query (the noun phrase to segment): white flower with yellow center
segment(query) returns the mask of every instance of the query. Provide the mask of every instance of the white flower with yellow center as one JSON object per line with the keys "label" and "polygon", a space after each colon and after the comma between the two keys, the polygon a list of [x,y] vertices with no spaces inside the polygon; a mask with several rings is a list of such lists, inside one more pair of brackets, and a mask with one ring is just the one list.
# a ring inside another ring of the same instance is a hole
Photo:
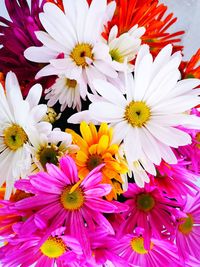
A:
{"label": "white flower with yellow center", "polygon": [[145,32],[145,28],[143,27],[139,27],[136,25],[129,30],[129,31],[118,36],[118,28],[115,24],[111,30],[108,38],[109,52],[113,61],[112,64],[115,70],[120,71],[133,71],[133,64],[131,64],[131,62],[135,57],[139,50],[141,43],[141,37],[144,33]]}
{"label": "white flower with yellow center", "polygon": [[51,127],[49,123],[44,122],[40,122],[46,113],[47,107],[46,105],[38,105],[42,92],[42,87],[38,84],[33,86],[30,90],[26,100],[23,100],[19,85],[15,73],[9,72],[6,77],[6,84],[5,82],[6,93],[0,83],[0,171],[0,187],[6,182],[6,190],[5,199],[9,198],[13,189],[14,182],[21,177],[25,177],[26,176],[31,164],[31,160],[30,145],[36,133],[41,133],[43,132],[48,133]]}
{"label": "white flower with yellow center", "polygon": [[69,79],[78,81],[82,91],[85,95],[87,91],[87,83],[92,87],[92,82],[95,78],[102,79],[106,79],[106,77],[116,78],[117,74],[111,65],[112,61],[109,51],[109,47],[102,41],[101,34],[103,25],[106,23],[105,18],[110,16],[104,15],[109,11],[106,0],[93,0],[90,6],[88,5],[87,0],[63,0],[64,12],[54,4],[50,3],[46,3],[44,6],[44,12],[40,14],[40,20],[46,32],[40,31],[36,32],[36,36],[44,45],[40,47],[29,47],[24,53],[26,58],[32,61],[40,63],[50,63],[37,73],[36,78],[51,75],[58,75],[63,74]]}
{"label": "white flower with yellow center", "polygon": [[30,172],[33,173],[40,171],[45,171],[46,169],[46,164],[49,163],[59,166],[59,159],[66,154],[72,154],[78,151],[79,147],[76,145],[72,144],[72,135],[65,132],[63,132],[58,128],[53,128],[55,129],[48,134],[48,135],[44,134],[44,133],[36,136],[33,143],[33,147],[31,147],[33,161]]}
{"label": "white flower with yellow center", "polygon": [[45,90],[45,95],[46,93],[45,99],[48,100],[47,104],[50,108],[51,107],[55,105],[58,100],[62,108],[60,108],[61,112],[63,112],[64,111],[66,107],[72,108],[76,108],[79,112],[81,109],[81,98],[85,99],[86,95],[85,92],[82,92],[81,88],[76,80],[70,79],[62,75],[60,75],[56,80],[54,84],[49,88]]}
{"label": "white flower with yellow center", "polygon": [[[178,81],[180,77],[180,73],[178,67],[181,61],[181,55],[179,52],[171,55],[173,46],[169,45],[162,49],[154,61],[147,45],[143,45],[138,54],[136,61],[134,77],[130,74],[128,77],[126,92],[125,96],[116,88],[111,84],[105,81],[95,79],[94,86],[97,92],[103,97],[89,105],[89,117],[99,122],[109,122],[114,129],[114,143],[123,141],[125,156],[131,169],[134,162],[142,159],[147,159],[146,162],[151,162],[159,166],[162,159],[171,164],[176,163],[177,160],[171,148],[175,148],[191,143],[191,135],[176,127],[181,125],[187,128],[200,129],[200,119],[195,116],[184,113],[200,103],[199,89],[192,90],[200,84],[200,79],[189,79]],[[85,115],[81,113],[73,116],[69,119],[69,122],[75,123]]]}

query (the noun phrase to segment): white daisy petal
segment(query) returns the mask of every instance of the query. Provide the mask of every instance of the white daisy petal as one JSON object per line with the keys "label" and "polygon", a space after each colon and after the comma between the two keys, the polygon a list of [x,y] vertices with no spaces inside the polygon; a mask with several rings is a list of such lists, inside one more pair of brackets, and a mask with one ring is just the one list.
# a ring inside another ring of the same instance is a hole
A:
{"label": "white daisy petal", "polygon": [[123,108],[127,105],[127,101],[126,100],[116,87],[115,87],[111,84],[106,81],[105,81],[98,79],[97,81],[97,79],[93,81],[93,83],[94,87],[99,94],[108,101],[114,104],[117,104]]}
{"label": "white daisy petal", "polygon": [[157,165],[159,165],[161,161],[161,154],[159,148],[158,144],[157,146],[157,141],[148,131],[145,127],[141,128],[139,132],[141,137],[142,143],[141,141],[143,150],[144,153],[150,161]]}
{"label": "white daisy petal", "polygon": [[79,112],[72,115],[67,121],[69,123],[76,124],[78,123],[79,125],[82,121],[86,121],[87,123],[92,122],[96,124],[97,124],[93,117],[91,117],[89,110],[84,110],[86,111]]}
{"label": "white daisy petal", "polygon": [[156,125],[151,122],[149,122],[146,126],[147,128],[151,133],[153,135],[159,140],[163,143],[169,146],[175,147],[186,145],[191,143],[191,139],[190,135],[178,129],[171,127],[163,127]]}
{"label": "white daisy petal", "polygon": [[144,56],[140,63],[135,71],[135,85],[136,89],[134,95],[134,97],[135,101],[142,100],[148,87],[149,81],[151,77],[152,64],[153,60],[151,54],[146,54],[148,55]]}
{"label": "white daisy petal", "polygon": [[32,108],[38,104],[40,100],[42,93],[42,86],[39,84],[35,84],[30,90],[26,98],[26,101],[29,103],[30,107],[31,108]]}
{"label": "white daisy petal", "polygon": [[[63,45],[66,45],[66,41],[67,43],[73,45],[76,43],[77,39],[75,31],[71,24],[70,20],[64,14],[61,9],[54,4],[50,3],[46,3],[43,8],[44,10],[43,17],[42,21],[40,16],[41,23],[48,23],[49,27],[49,31],[50,29],[54,34],[53,38],[56,35],[58,42]],[[48,33],[51,35],[50,31]],[[59,22],[59,26],[58,28],[58,24]],[[44,29],[46,24],[44,25]],[[62,37],[61,39],[61,35],[62,33]],[[39,15],[41,16],[42,14]]]}
{"label": "white daisy petal", "polygon": [[111,125],[113,128],[114,129],[112,141],[113,144],[120,144],[121,142],[126,136],[131,126],[125,121],[122,121],[116,124],[117,125],[112,125],[111,123]]}
{"label": "white daisy petal", "polygon": [[50,59],[55,58],[57,57],[58,53],[57,51],[54,51],[44,46],[40,46],[42,47],[30,47],[25,50],[24,53],[25,58],[31,61],[38,63],[48,63]]}
{"label": "white daisy petal", "polygon": [[36,31],[35,34],[38,40],[40,40],[44,45],[50,49],[59,53],[63,52],[68,53],[69,51],[66,47],[61,44],[60,44],[53,39],[50,35],[43,31]]}
{"label": "white daisy petal", "polygon": [[105,102],[101,101],[103,102],[96,102],[91,104],[89,108],[89,111],[91,115],[91,117],[98,121],[110,122],[122,121],[123,119],[124,114],[124,110],[122,108],[118,107],[111,103]]}
{"label": "white daisy petal", "polygon": [[171,148],[166,145],[165,144],[160,142],[159,144],[159,148],[161,152],[162,157],[164,161],[170,164],[177,164],[177,159]]}

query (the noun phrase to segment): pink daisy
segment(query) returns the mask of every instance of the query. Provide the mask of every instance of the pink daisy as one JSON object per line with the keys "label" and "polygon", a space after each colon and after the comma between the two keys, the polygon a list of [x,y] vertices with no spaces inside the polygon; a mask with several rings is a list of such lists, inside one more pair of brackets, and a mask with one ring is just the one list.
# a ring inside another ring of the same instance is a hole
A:
{"label": "pink daisy", "polygon": [[82,250],[79,242],[75,239],[69,236],[64,235],[63,233],[66,228],[62,227],[52,232],[37,231],[34,235],[19,236],[12,238],[8,239],[8,244],[0,248],[0,259],[3,267],[15,267],[19,266],[28,267],[32,265],[39,267],[53,267],[55,266],[60,267],[64,267],[68,266],[73,267],[77,266],[76,263],[78,259],[82,256]]}
{"label": "pink daisy", "polygon": [[[150,241],[150,248],[147,250],[144,245],[144,235],[138,231],[135,231],[139,233],[132,234],[128,234],[124,236],[119,240],[119,244],[113,248],[115,252],[123,258],[126,262],[126,266],[134,266],[157,267],[166,266],[175,267],[183,267],[182,263],[180,263],[178,254],[176,246],[172,244],[168,241],[160,240],[153,238]],[[185,266],[192,267],[198,267],[200,262],[191,257],[189,262],[185,262]]]}
{"label": "pink daisy", "polygon": [[188,254],[193,256],[199,259],[200,257],[200,249],[199,251],[200,245],[200,193],[199,193],[194,197],[188,195],[183,209],[187,216],[180,219],[179,219],[177,227],[176,239],[176,243],[179,251],[179,253],[183,259],[187,258]]}
{"label": "pink daisy", "polygon": [[109,235],[106,231],[105,233],[104,229],[99,228],[94,231],[89,233],[90,244],[92,253],[91,257],[87,259],[86,265],[87,264],[92,264],[92,266],[108,266],[106,265],[109,261],[110,262],[115,266],[120,267],[124,267],[126,262],[113,251],[113,247],[117,245],[118,244],[118,240],[117,240],[115,235]]}
{"label": "pink daisy", "polygon": [[198,177],[191,171],[187,169],[189,165],[189,162],[187,162],[182,159],[180,159],[177,164],[169,164],[163,161],[162,161],[160,165],[156,167],[157,171],[157,175],[155,176],[151,176],[151,181],[152,185],[156,185],[162,192],[166,193],[168,197],[176,198],[181,198],[189,194],[194,196],[199,189],[197,185],[194,183],[196,182]]}
{"label": "pink daisy", "polygon": [[121,228],[122,232],[127,233],[132,233],[135,228],[138,227],[145,229],[145,247],[148,248],[150,244],[150,240],[151,236],[159,239],[163,237],[162,233],[163,233],[165,229],[168,233],[173,234],[175,227],[175,219],[179,214],[179,210],[175,209],[180,205],[176,200],[171,200],[164,196],[155,186],[150,186],[148,183],[144,188],[140,188],[135,184],[129,184],[128,191],[124,193],[124,196],[129,199],[125,203],[129,205],[129,209],[126,215],[126,222],[122,223]]}
{"label": "pink daisy", "polygon": [[[50,164],[46,164],[47,173],[43,172],[30,176],[30,180],[28,181],[21,180],[16,183],[17,188],[36,194],[34,196],[15,203],[15,207],[20,210],[37,210],[37,215],[45,219],[53,227],[66,226],[67,231],[72,234],[83,244],[86,251],[89,252],[89,247],[86,229],[94,230],[97,225],[99,225],[107,232],[114,233],[113,228],[102,213],[109,213],[120,212],[124,210],[126,206],[123,204],[112,201],[112,202],[103,199],[101,199],[111,191],[111,186],[107,184],[100,184],[102,177],[100,170],[102,166],[93,169],[83,181],[80,181],[78,177],[77,168],[73,160],[68,156],[67,156],[60,159],[60,170],[57,166]],[[31,227],[31,217],[25,224]]]}

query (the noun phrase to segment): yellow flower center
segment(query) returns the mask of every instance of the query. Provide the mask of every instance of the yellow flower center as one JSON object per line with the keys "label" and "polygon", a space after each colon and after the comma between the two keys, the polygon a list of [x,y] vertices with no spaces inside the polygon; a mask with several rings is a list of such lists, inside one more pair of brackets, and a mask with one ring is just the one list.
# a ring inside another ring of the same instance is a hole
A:
{"label": "yellow flower center", "polygon": [[10,148],[11,150],[15,151],[21,147],[28,141],[28,137],[23,128],[16,124],[13,124],[4,130],[3,134],[4,138],[4,142],[6,146]]}
{"label": "yellow flower center", "polygon": [[136,200],[137,208],[140,210],[147,212],[153,209],[155,205],[155,201],[153,197],[149,194],[145,193],[142,193],[138,195]]}
{"label": "yellow flower center", "polygon": [[140,101],[135,101],[137,102],[132,101],[126,108],[125,113],[125,118],[128,122],[129,123],[134,127],[142,127],[149,119],[151,115],[150,108],[144,102]]}
{"label": "yellow flower center", "polygon": [[200,132],[198,132],[195,137],[195,138],[198,143],[197,142],[196,147],[200,149]]}
{"label": "yellow flower center", "polygon": [[103,163],[102,157],[98,155],[94,154],[90,156],[89,156],[88,160],[86,165],[87,165],[88,170],[90,170],[90,171],[94,169],[96,167],[102,163]]}
{"label": "yellow flower center", "polygon": [[67,77],[66,81],[66,85],[68,88],[72,88],[75,89],[77,85],[77,81],[73,79],[68,79]]}
{"label": "yellow flower center", "polygon": [[189,216],[185,218],[181,218],[180,221],[181,223],[178,228],[181,233],[185,234],[189,234],[192,230],[194,222],[193,218],[191,214],[186,214]]}
{"label": "yellow flower center", "polygon": [[83,206],[84,200],[84,196],[82,191],[80,187],[76,188],[73,192],[70,192],[72,187],[73,186],[67,186],[64,190],[61,195],[61,202],[63,206],[66,210],[75,211],[73,210],[78,210]]}
{"label": "yellow flower center", "polygon": [[[131,246],[132,250],[139,254],[147,254],[148,252],[149,251],[145,249],[144,246],[144,241],[143,237],[134,237],[131,241]],[[150,248],[151,250],[153,246],[153,244],[151,241]]]}
{"label": "yellow flower center", "polygon": [[61,238],[53,237],[51,236],[44,242],[40,248],[40,250],[42,253],[44,255],[50,258],[57,258],[61,256],[66,252],[67,248],[65,244]]}
{"label": "yellow flower center", "polygon": [[54,123],[60,118],[61,114],[57,114],[55,110],[53,108],[49,107],[47,108],[47,112],[46,114],[43,118],[42,120],[48,122],[52,124]]}
{"label": "yellow flower center", "polygon": [[116,61],[120,63],[123,63],[124,59],[119,50],[118,49],[114,49],[109,52],[112,59],[112,60]]}
{"label": "yellow flower center", "polygon": [[47,163],[51,163],[55,165],[58,165],[58,157],[61,156],[62,153],[59,150],[57,146],[53,145],[49,146],[48,146],[41,148],[41,149],[38,153],[38,157],[41,164],[44,169],[46,169],[46,165]]}
{"label": "yellow flower center", "polygon": [[92,60],[93,60],[93,56],[92,49],[93,49],[92,45],[91,45],[87,43],[80,43],[82,44],[77,44],[72,51],[70,55],[71,58],[73,59],[77,66],[82,66],[83,68],[89,65],[87,63],[86,61],[86,57],[91,59]]}

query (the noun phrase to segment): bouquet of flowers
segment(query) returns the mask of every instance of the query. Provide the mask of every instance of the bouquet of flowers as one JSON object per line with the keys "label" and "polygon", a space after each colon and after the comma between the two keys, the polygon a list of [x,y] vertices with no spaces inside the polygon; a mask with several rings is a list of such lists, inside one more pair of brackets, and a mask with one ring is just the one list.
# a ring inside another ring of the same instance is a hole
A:
{"label": "bouquet of flowers", "polygon": [[200,67],[197,63],[200,59],[200,50],[187,62],[183,61],[183,47],[179,45],[183,31],[172,33],[168,31],[170,27],[176,20],[172,14],[166,15],[167,7],[155,0],[32,0],[30,6],[26,0],[4,0],[11,20],[0,17],[0,195],[0,262],[2,267],[73,267],[112,266],[161,267],[165,266],[182,267],[200,267],[200,193],[197,181],[200,174],[200,113],[198,109],[200,102]]}

